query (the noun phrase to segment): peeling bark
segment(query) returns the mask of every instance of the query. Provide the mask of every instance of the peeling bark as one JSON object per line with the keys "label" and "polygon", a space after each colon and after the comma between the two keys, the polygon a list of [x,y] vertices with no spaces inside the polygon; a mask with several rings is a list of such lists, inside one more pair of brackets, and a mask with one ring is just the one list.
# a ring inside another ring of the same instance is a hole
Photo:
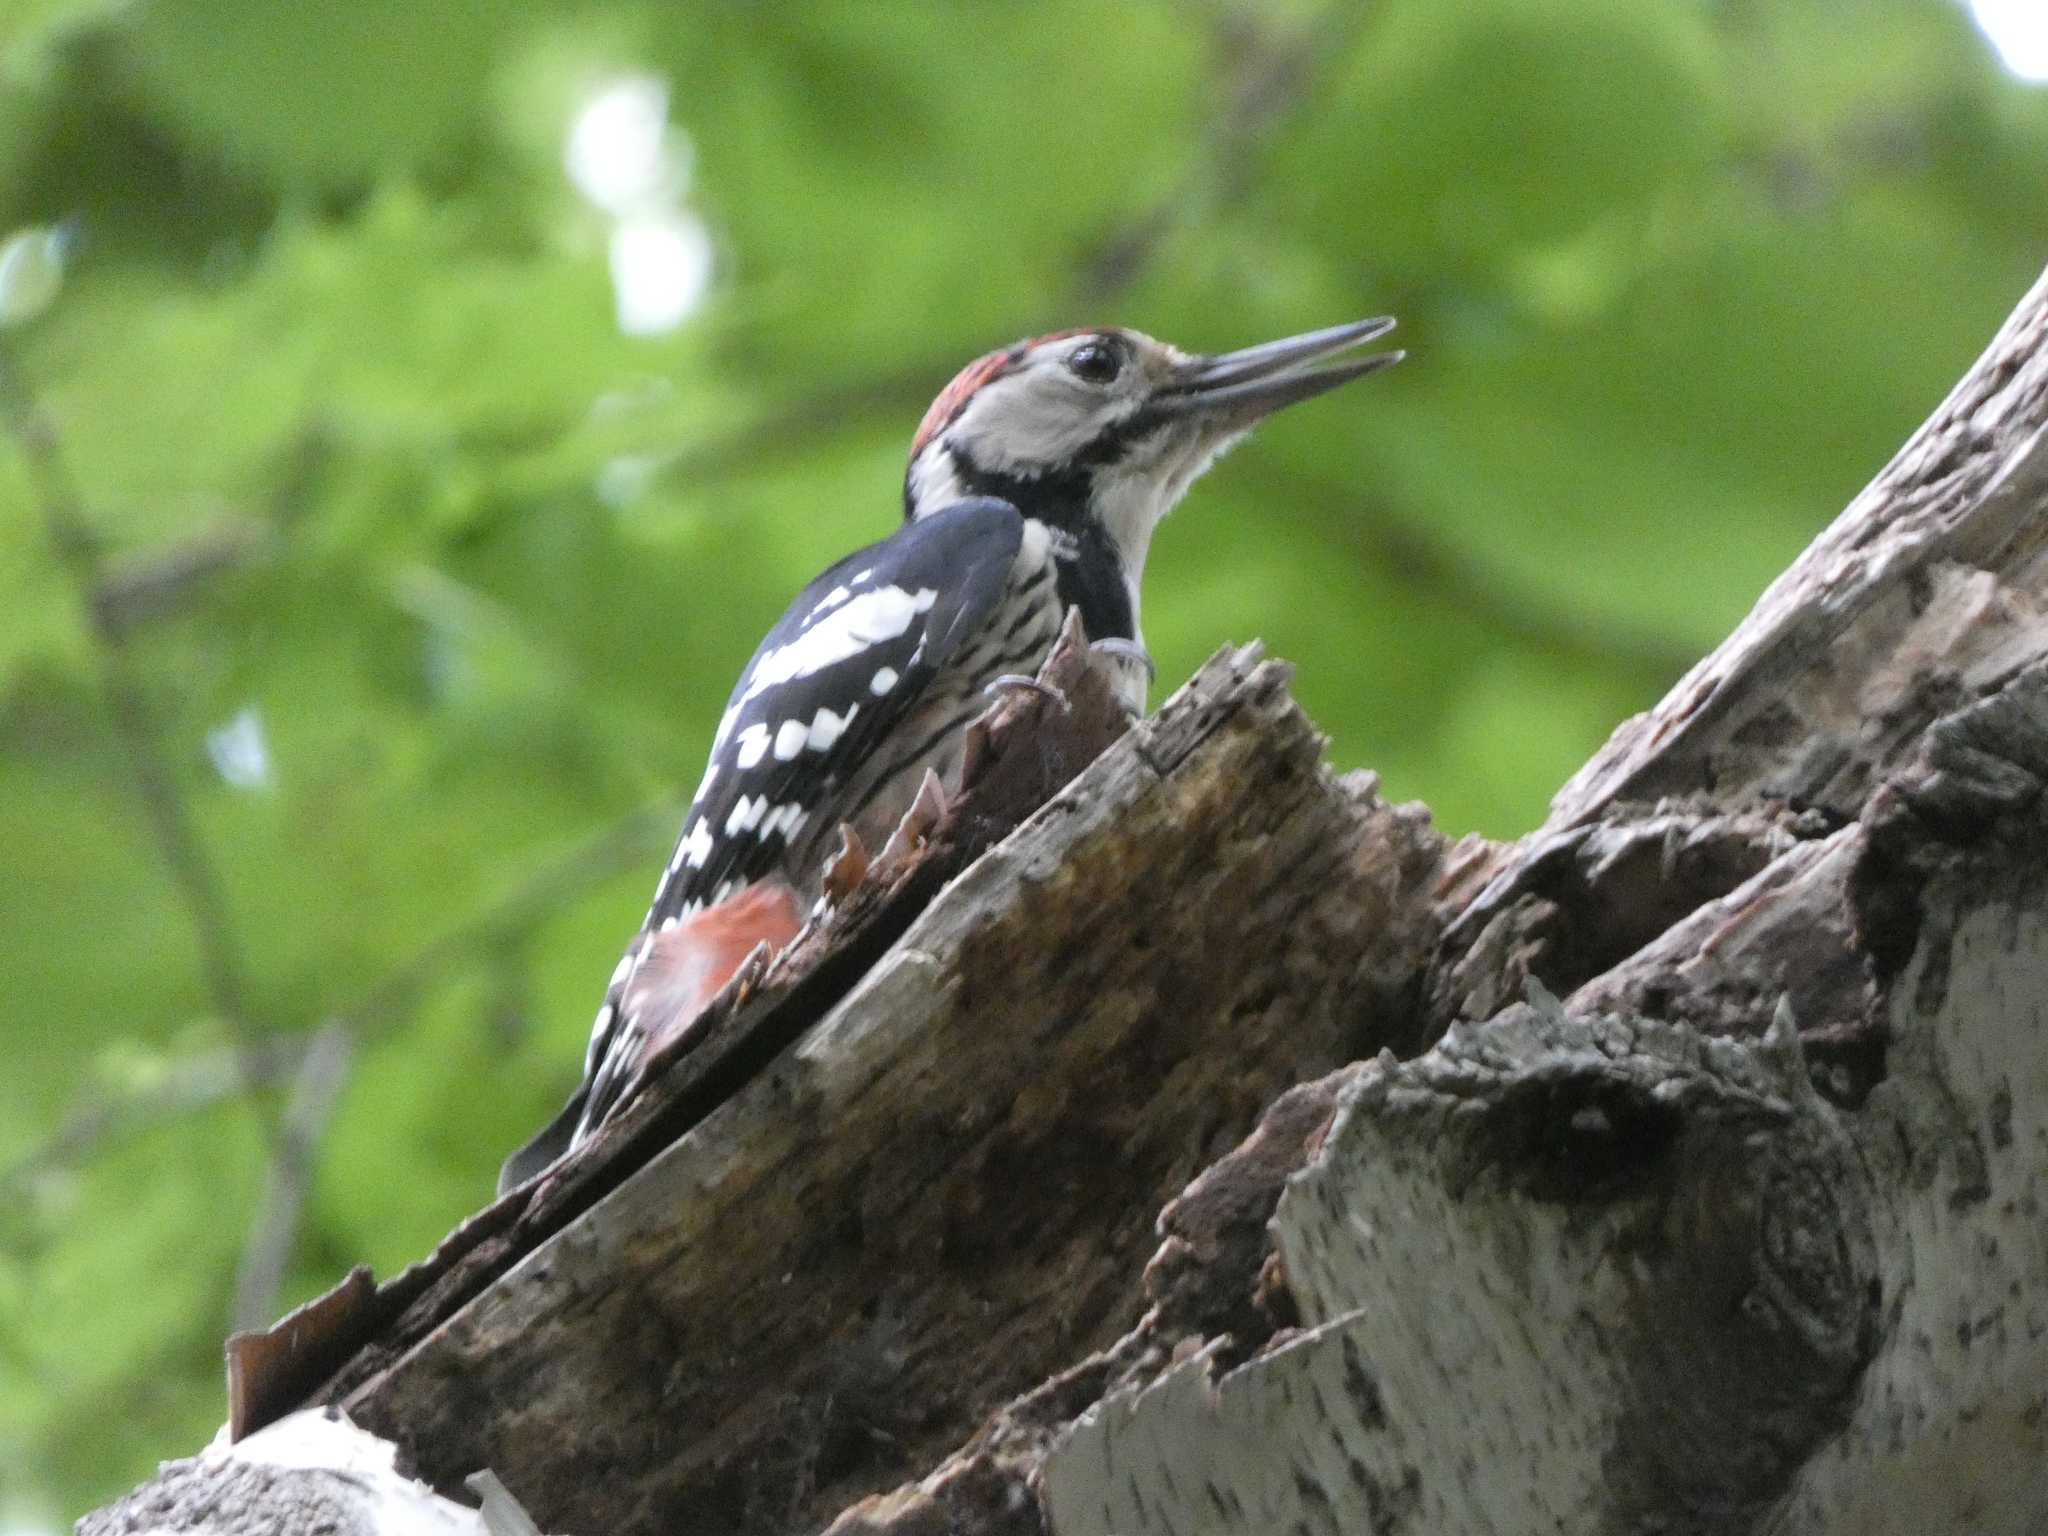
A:
{"label": "peeling bark", "polygon": [[1114,1532],[2036,1532],[2048,1528],[2048,432],[2048,279],[1932,419],[1718,650],[1562,789],[1546,827],[1515,845],[1445,844],[1421,814],[1329,773],[1275,663],[1226,652],[987,854],[973,857],[1082,761],[1039,716],[996,738],[1027,783],[850,914],[793,972],[752,978],[591,1157],[511,1196],[321,1341],[346,1361],[293,1389],[344,1406],[444,1491],[487,1464],[554,1530],[1107,1533]]}

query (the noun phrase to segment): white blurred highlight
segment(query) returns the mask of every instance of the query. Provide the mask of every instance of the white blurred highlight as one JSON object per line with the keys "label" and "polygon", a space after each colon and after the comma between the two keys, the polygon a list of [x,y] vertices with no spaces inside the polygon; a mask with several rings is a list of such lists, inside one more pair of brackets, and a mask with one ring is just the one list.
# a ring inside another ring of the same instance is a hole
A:
{"label": "white blurred highlight", "polygon": [[259,714],[252,708],[244,708],[227,723],[209,733],[206,739],[207,752],[216,771],[224,782],[237,789],[252,791],[268,789],[272,782],[272,765],[265,732]]}
{"label": "white blurred highlight", "polygon": [[682,209],[663,213],[635,214],[617,222],[610,241],[610,263],[620,330],[630,335],[653,335],[672,330],[700,305],[708,289],[712,271],[711,237],[700,219]]}
{"label": "white blurred highlight", "polygon": [[2031,83],[2048,83],[2048,0],[1970,0],[1970,7],[1976,23],[1998,53],[2006,69],[2014,75]]}
{"label": "white blurred highlight", "polygon": [[628,75],[610,80],[593,91],[570,125],[563,153],[565,173],[586,199],[613,220],[608,252],[619,328],[628,335],[649,336],[673,330],[701,305],[709,290],[713,266],[713,243],[704,222],[684,205],[693,154],[687,137],[669,121],[667,84],[652,75]]}

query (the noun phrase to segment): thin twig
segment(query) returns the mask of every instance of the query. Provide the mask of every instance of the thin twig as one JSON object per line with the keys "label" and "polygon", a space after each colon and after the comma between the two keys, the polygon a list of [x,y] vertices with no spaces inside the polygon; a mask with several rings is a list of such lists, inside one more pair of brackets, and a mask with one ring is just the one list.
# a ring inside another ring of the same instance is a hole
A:
{"label": "thin twig", "polygon": [[106,631],[124,636],[150,622],[178,613],[194,596],[207,590],[217,579],[252,563],[274,548],[276,541],[268,528],[248,521],[228,521],[142,554],[105,562],[94,595],[96,620]]}
{"label": "thin twig", "polygon": [[261,1041],[249,1048],[232,1047],[196,1052],[173,1061],[164,1073],[146,1085],[121,1095],[93,1094],[72,1108],[56,1131],[0,1174],[0,1197],[14,1198],[42,1178],[70,1168],[115,1141],[144,1132],[170,1120],[208,1110],[245,1093],[284,1082],[296,1071],[305,1050],[305,1036],[279,1035]]}
{"label": "thin twig", "polygon": [[564,908],[575,895],[647,857],[648,847],[671,831],[680,809],[672,799],[664,798],[635,809],[521,883],[500,901],[490,904],[389,971],[342,1017],[365,1042],[381,1035],[409,1011],[419,995],[477,952],[489,953],[513,943]]}
{"label": "thin twig", "polygon": [[[352,1005],[336,1014],[330,1027],[341,1028],[360,1047],[378,1041],[402,1024],[423,992],[478,956],[498,953],[552,917],[584,891],[646,857],[648,847],[676,820],[677,806],[663,799],[629,813],[391,969]],[[316,1035],[270,1035],[246,1050],[209,1050],[178,1059],[161,1078],[134,1092],[118,1096],[99,1095],[75,1107],[55,1133],[0,1174],[0,1196],[13,1196],[39,1179],[75,1165],[117,1141],[185,1115],[207,1110],[244,1093],[277,1085],[297,1075]]]}
{"label": "thin twig", "polygon": [[355,1042],[346,1027],[332,1023],[311,1036],[293,1080],[293,1088],[273,1142],[265,1191],[242,1255],[235,1286],[233,1329],[246,1330],[264,1327],[274,1320],[278,1295],[294,1250],[317,1147],[331,1116],[353,1056]]}
{"label": "thin twig", "polygon": [[1340,530],[1354,549],[1396,577],[1407,590],[1445,600],[1529,650],[1577,661],[1625,667],[1654,687],[1667,687],[1697,661],[1697,653],[1638,624],[1575,612],[1559,612],[1531,600],[1456,546],[1399,521],[1370,495],[1272,460],[1261,460],[1259,471],[1284,491],[1279,503],[1291,508],[1338,508],[1337,512],[1318,521],[1323,528]]}
{"label": "thin twig", "polygon": [[7,347],[0,345],[0,415],[28,470],[49,540],[72,583],[100,655],[104,697],[148,824],[194,927],[207,988],[214,1007],[247,1048],[256,1042],[247,1012],[242,960],[218,874],[197,835],[165,756],[124,629],[110,621],[98,601],[104,567],[100,544],[87,519],[78,487],[63,456],[54,426]]}
{"label": "thin twig", "polygon": [[1219,7],[1206,17],[1217,74],[1211,94],[1225,104],[1206,127],[1201,145],[1178,184],[1150,208],[1129,219],[1084,258],[1075,299],[1098,306],[1120,297],[1140,279],[1165,243],[1196,209],[1222,210],[1240,201],[1257,182],[1253,173],[1258,154],[1289,118],[1306,109],[1325,62],[1344,59],[1373,7],[1340,0],[1309,21],[1285,27],[1235,6]]}

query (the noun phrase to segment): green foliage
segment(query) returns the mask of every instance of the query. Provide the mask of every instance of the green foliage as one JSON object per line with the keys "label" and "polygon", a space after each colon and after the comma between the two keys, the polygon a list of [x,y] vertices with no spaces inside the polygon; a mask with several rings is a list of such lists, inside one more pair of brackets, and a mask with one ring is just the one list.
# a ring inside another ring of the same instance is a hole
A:
{"label": "green foliage", "polygon": [[[732,675],[792,590],[827,560],[890,529],[909,429],[930,394],[967,356],[1026,332],[1102,320],[1219,348],[1384,310],[1401,315],[1406,366],[1280,421],[1218,469],[1159,538],[1148,583],[1147,634],[1169,688],[1221,642],[1260,636],[1287,658],[1341,768],[1370,766],[1453,829],[1515,835],[1612,727],[1711,645],[1940,397],[2037,272],[2048,215],[2048,99],[2007,80],[1947,0],[1517,0],[1157,4],[763,5],[254,5],[242,0],[32,0],[0,16],[0,364],[59,448],[94,543],[84,564],[56,558],[61,494],[15,427],[0,448],[0,1047],[0,1525],[69,1516],[207,1437],[221,1413],[218,1351],[290,1073],[238,1089],[206,1064],[265,1061],[337,1018],[359,1041],[301,1212],[286,1305],[364,1261],[395,1270],[485,1198],[496,1163],[569,1088],[603,980],[635,923]],[[627,74],[663,82],[676,139],[655,202],[708,228],[714,276],[701,307],[663,336],[622,334],[606,260],[612,220],[563,174],[565,135],[596,89]],[[172,858],[136,783],[153,763],[202,857]]]}

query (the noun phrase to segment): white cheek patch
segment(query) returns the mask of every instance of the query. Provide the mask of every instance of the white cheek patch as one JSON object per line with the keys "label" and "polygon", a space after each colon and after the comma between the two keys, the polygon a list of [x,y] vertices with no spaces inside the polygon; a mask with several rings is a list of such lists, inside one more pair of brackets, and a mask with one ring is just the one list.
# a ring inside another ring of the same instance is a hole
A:
{"label": "white cheek patch", "polygon": [[[907,479],[908,499],[913,512],[918,515],[938,510],[963,498],[966,494],[950,455],[939,440],[934,440],[913,463]],[[863,570],[852,578],[852,585],[858,586],[872,575],[872,570]]]}
{"label": "white cheek patch", "polygon": [[946,438],[963,443],[974,463],[983,468],[1026,477],[1036,476],[1050,466],[1067,464],[1115,423],[1133,413],[1141,402],[1134,396],[1104,397],[1063,375],[1056,364],[1022,369],[999,378],[978,390]]}

